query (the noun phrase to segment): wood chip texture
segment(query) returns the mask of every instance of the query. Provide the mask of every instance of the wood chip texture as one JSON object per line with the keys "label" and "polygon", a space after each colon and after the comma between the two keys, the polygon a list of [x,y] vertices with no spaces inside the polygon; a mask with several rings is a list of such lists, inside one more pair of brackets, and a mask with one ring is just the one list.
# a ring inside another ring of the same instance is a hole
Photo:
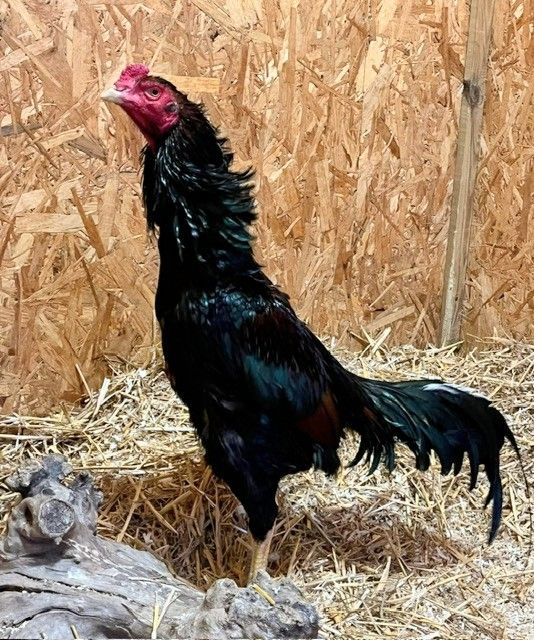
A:
{"label": "wood chip texture", "polygon": [[[260,221],[256,230],[258,256],[271,277],[289,292],[300,315],[320,334],[333,336],[352,349],[376,342],[427,344],[436,342],[468,17],[468,0],[423,2],[348,0],[204,0],[82,1],[0,0],[0,403],[4,412],[44,413],[50,406],[76,399],[101,383],[113,358],[146,367],[157,333],[152,314],[157,257],[154,243],[147,238],[139,193],[138,156],[143,140],[118,107],[103,105],[98,96],[128,62],[145,62],[206,104],[210,117],[232,141],[238,167],[255,166]],[[507,335],[528,341],[533,336],[534,274],[533,192],[534,188],[534,66],[533,3],[496,0],[472,246],[468,273],[465,336]]]}

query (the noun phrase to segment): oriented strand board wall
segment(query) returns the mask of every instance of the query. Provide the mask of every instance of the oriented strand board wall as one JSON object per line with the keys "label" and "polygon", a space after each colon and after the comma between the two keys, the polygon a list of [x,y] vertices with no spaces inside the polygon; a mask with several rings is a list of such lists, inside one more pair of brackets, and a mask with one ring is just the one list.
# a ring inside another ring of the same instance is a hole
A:
{"label": "oriented strand board wall", "polygon": [[[146,238],[138,184],[139,135],[117,109],[112,117],[97,96],[128,61],[150,62],[157,71],[216,80],[192,96],[205,100],[211,117],[231,139],[239,163],[256,166],[259,208],[258,253],[271,276],[290,293],[299,312],[318,331],[357,346],[367,334],[397,342],[434,342],[439,318],[440,288],[467,22],[466,2],[327,0],[311,2],[284,0],[77,0],[0,0],[0,110],[2,143],[0,147],[0,397],[5,410],[41,411],[60,400],[70,400],[99,383],[111,356],[142,364],[157,334],[151,314],[157,263],[154,246]],[[532,338],[533,275],[532,254],[533,130],[534,49],[532,4],[498,0],[477,204],[478,208],[469,290],[467,330],[481,336],[497,332]],[[200,81],[192,80],[189,88],[202,88]]]}
{"label": "oriented strand board wall", "polygon": [[[497,0],[493,33],[494,41],[488,77],[481,162],[478,174],[479,180],[476,195],[476,218],[473,242],[473,253],[469,281],[469,308],[466,328],[472,335],[483,336],[491,335],[495,330],[530,341],[534,340],[534,2],[509,3],[504,0]],[[515,8],[511,14],[510,5]]]}

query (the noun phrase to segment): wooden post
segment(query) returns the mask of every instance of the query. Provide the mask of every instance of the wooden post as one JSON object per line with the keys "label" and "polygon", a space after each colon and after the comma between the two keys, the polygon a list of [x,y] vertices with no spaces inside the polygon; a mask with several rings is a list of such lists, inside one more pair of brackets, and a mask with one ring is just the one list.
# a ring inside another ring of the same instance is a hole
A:
{"label": "wooden post", "polygon": [[439,340],[441,346],[459,341],[468,262],[473,199],[479,150],[484,98],[484,88],[490,42],[495,0],[472,0],[471,5],[464,76],[464,85],[459,120],[457,151],[443,283],[441,322]]}

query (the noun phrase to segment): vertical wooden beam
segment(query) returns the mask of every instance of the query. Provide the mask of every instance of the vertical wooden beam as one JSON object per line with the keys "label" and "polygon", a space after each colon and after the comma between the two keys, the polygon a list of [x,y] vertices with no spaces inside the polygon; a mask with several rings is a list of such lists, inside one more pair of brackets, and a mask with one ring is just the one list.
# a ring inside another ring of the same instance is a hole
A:
{"label": "vertical wooden beam", "polygon": [[456,161],[442,292],[442,309],[439,341],[442,346],[459,341],[468,262],[474,191],[479,151],[484,99],[484,87],[490,44],[495,0],[472,0],[470,14],[462,99],[459,120],[459,128]]}

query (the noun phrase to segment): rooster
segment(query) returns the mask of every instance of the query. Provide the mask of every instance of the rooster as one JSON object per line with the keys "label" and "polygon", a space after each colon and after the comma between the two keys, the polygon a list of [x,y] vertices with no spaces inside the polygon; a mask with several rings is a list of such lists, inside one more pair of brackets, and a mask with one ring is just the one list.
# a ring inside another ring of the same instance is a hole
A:
{"label": "rooster", "polygon": [[332,475],[340,468],[338,449],[346,431],[356,431],[361,441],[353,465],[366,456],[373,471],[382,460],[390,471],[394,467],[394,446],[398,440],[413,450],[417,469],[428,469],[431,450],[437,454],[443,474],[459,473],[466,453],[470,464],[470,489],[476,485],[479,468],[483,465],[490,485],[486,503],[494,501],[488,540],[495,538],[501,519],[502,493],[498,456],[506,439],[518,454],[516,441],[502,414],[478,393],[437,379],[391,382],[364,379],[346,370],[293,311],[287,296],[271,282],[253,256],[249,226],[256,218],[251,187],[252,172],[232,170],[232,153],[199,104],[194,103],[164,78],[151,75],[144,64],[127,65],[114,86],[102,94],[103,99],[120,105],[145,136],[142,188],[148,227],[157,233],[160,267],[155,306],[160,327],[166,370],[172,387],[189,409],[191,420],[204,447],[206,459],[217,476],[224,480],[244,507],[254,543],[249,579],[266,567],[277,509],[276,494],[281,477],[314,468]]}

